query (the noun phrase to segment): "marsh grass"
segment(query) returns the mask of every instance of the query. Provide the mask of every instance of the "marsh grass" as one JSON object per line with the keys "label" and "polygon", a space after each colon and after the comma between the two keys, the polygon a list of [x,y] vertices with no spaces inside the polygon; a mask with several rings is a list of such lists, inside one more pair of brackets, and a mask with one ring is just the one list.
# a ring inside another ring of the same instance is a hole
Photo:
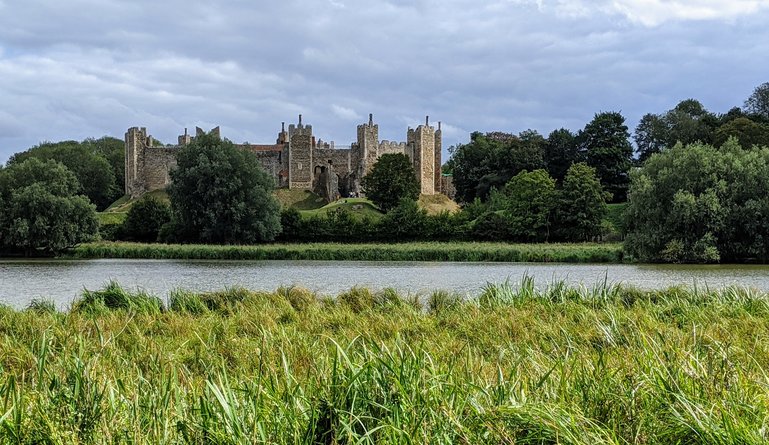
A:
{"label": "marsh grass", "polygon": [[148,244],[121,242],[100,242],[83,244],[69,251],[70,256],[76,258],[119,258],[242,260],[290,260],[429,261],[496,262],[558,262],[581,263],[620,263],[623,259],[621,243],[545,244],[522,244],[471,242],[418,242],[394,244],[377,243],[363,244],[319,243],[295,244],[271,244],[246,246],[222,245],[182,245]]}
{"label": "marsh grass", "polygon": [[718,289],[679,287],[661,291],[645,291],[604,281],[594,286],[573,287],[558,281],[539,286],[528,276],[516,281],[488,285],[471,299],[438,290],[426,296],[403,296],[391,289],[378,292],[356,287],[332,299],[295,287],[257,293],[236,287],[213,293],[172,292],[167,307],[158,298],[111,283],[97,291],[86,291],[68,312],[51,311],[50,305],[40,304],[41,311],[0,308],[0,443],[151,444],[322,443],[609,444],[757,444],[769,441],[769,295],[740,287]]}

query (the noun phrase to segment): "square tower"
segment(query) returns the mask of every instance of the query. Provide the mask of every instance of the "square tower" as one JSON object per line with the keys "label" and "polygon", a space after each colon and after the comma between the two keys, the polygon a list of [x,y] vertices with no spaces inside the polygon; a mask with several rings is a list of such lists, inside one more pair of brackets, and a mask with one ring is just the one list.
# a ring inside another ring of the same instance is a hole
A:
{"label": "square tower", "polygon": [[434,128],[429,125],[429,117],[426,117],[425,124],[419,126],[414,130],[409,129],[407,134],[408,144],[413,150],[413,163],[416,175],[420,185],[420,193],[426,195],[432,195],[436,194],[435,179],[435,167],[437,162],[435,158],[436,146],[436,132]]}
{"label": "square tower", "polygon": [[288,176],[290,189],[300,189],[311,190],[313,187],[313,162],[312,155],[313,145],[312,126],[308,125],[303,125],[301,114],[297,125],[290,124],[288,134],[289,143],[288,156],[289,161]]}

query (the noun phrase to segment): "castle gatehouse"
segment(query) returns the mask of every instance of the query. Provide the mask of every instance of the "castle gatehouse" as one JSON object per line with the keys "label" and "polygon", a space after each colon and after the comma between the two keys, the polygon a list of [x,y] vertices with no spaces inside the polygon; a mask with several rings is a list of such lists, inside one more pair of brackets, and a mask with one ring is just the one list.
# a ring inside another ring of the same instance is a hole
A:
{"label": "castle gatehouse", "polygon": [[[357,141],[345,147],[337,147],[334,142],[325,142],[315,138],[311,125],[304,125],[300,114],[298,123],[289,125],[287,130],[284,122],[274,144],[235,144],[239,148],[254,153],[267,173],[272,176],[278,188],[311,190],[330,201],[345,197],[361,195],[361,179],[369,172],[380,155],[391,153],[403,153],[412,161],[422,194],[433,195],[441,192],[441,124],[434,128],[426,117],[424,125],[407,129],[406,142],[379,141],[379,126],[373,122],[373,116],[369,115],[368,122],[357,126]],[[125,193],[133,199],[147,192],[165,188],[170,184],[170,172],[176,165],[176,152],[183,146],[191,143],[194,137],[186,133],[178,137],[178,145],[159,145],[147,132],[146,128],[132,127],[125,133]],[[217,126],[211,132],[220,138],[220,130]],[[204,133],[202,129],[196,128],[196,136]]]}

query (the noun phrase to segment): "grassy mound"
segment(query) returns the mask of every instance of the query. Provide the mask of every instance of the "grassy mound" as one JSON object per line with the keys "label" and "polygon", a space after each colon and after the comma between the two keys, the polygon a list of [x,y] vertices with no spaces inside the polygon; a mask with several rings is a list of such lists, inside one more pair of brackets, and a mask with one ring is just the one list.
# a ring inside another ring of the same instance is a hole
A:
{"label": "grassy mound", "polygon": [[277,198],[283,208],[295,208],[301,211],[318,209],[322,207],[326,204],[325,200],[313,192],[305,190],[276,189],[274,192],[275,197]]}
{"label": "grassy mound", "polygon": [[364,198],[343,198],[319,208],[312,210],[306,210],[301,212],[304,217],[308,217],[316,215],[324,215],[332,211],[343,208],[350,212],[352,215],[360,217],[368,216],[375,219],[380,219],[384,214],[370,201]]}
{"label": "grassy mound", "polygon": [[422,208],[424,208],[431,216],[446,211],[450,213],[456,212],[460,210],[460,206],[455,202],[445,195],[441,194],[434,195],[420,195],[418,202]]}
{"label": "grassy mound", "polygon": [[[131,199],[127,196],[123,196],[107,208],[103,213],[127,213],[136,201],[137,202],[140,198]],[[155,190],[142,196],[148,195],[153,196],[160,200],[164,202],[170,202],[167,192],[164,190]]]}

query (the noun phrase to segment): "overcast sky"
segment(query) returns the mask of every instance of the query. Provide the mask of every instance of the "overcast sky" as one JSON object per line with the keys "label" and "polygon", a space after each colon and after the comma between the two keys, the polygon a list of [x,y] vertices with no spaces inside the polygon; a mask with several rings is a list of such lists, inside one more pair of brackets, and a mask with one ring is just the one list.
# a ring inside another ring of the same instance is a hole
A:
{"label": "overcast sky", "polygon": [[444,147],[467,141],[472,130],[518,132],[531,128],[544,134],[561,127],[579,130],[599,111],[622,111],[632,130],[643,113],[665,111],[684,99],[694,97],[715,113],[741,105],[757,85],[769,81],[769,0],[314,0],[126,1],[104,0],[0,0],[0,160],[40,142],[111,135],[122,139],[127,127],[142,126],[162,142],[174,142],[184,128],[222,126],[222,134],[235,142],[273,143],[282,121],[295,122],[300,112],[318,137],[346,146],[356,138],[355,127],[373,113],[383,139],[405,141],[406,128],[423,123],[425,114],[444,125]]}

